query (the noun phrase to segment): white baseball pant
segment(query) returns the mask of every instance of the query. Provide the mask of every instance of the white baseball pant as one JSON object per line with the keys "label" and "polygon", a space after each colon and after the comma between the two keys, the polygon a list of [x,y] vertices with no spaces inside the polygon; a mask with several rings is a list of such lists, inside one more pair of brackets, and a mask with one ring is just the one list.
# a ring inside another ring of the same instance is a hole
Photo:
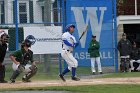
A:
{"label": "white baseball pant", "polygon": [[77,68],[78,64],[77,60],[73,57],[73,55],[70,51],[64,50],[63,49],[61,55],[68,65],[69,70],[71,70],[72,67]]}
{"label": "white baseball pant", "polygon": [[[29,67],[31,67],[31,65],[30,64],[26,64],[26,66],[24,66],[25,68],[24,72],[27,73],[31,71]],[[18,65],[14,63],[13,63],[12,67],[14,71],[18,69],[19,63]]]}
{"label": "white baseball pant", "polygon": [[134,69],[133,63],[135,62],[140,63],[140,60],[132,60],[134,59],[130,60],[130,61],[131,70],[135,70]]}
{"label": "white baseball pant", "polygon": [[100,57],[94,57],[96,58],[91,58],[91,68],[92,72],[96,72],[95,67],[95,62],[97,62],[98,68],[98,72],[102,72],[101,64],[100,61]]}

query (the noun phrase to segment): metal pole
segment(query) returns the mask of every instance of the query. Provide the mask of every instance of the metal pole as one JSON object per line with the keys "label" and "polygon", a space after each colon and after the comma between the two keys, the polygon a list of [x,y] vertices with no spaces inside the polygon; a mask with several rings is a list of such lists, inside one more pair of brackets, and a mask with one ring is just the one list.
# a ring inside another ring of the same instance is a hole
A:
{"label": "metal pole", "polygon": [[137,0],[135,0],[135,15],[137,15]]}
{"label": "metal pole", "polygon": [[[63,33],[65,31],[64,27],[65,29],[65,10],[64,12],[65,8],[65,5],[64,0],[62,0],[62,4],[61,2],[62,6],[62,13],[61,11],[62,15],[62,19],[63,23],[62,21],[63,25]],[[61,54],[59,54],[59,73],[62,73],[62,67]]]}
{"label": "metal pole", "polygon": [[61,58],[61,54],[59,52],[58,56],[59,60],[59,74],[63,73],[62,72],[62,63]]}
{"label": "metal pole", "polygon": [[[2,8],[1,10],[1,4],[0,7],[0,14],[1,12]],[[0,19],[1,21],[1,16]]]}
{"label": "metal pole", "polygon": [[117,44],[117,22],[116,17],[117,19],[116,10],[116,2],[117,4],[116,0],[114,0],[114,4],[113,2],[114,6],[113,4],[114,8],[114,40],[115,38],[114,49],[115,53],[114,54],[114,58],[115,60],[114,59],[115,63],[115,72],[118,72],[118,57]]}
{"label": "metal pole", "polygon": [[[61,54],[59,52],[58,56],[59,54],[59,74],[63,73],[62,72],[62,63],[61,58]],[[57,4],[58,16],[58,22],[60,22],[60,0],[57,0]]]}
{"label": "metal pole", "polygon": [[[51,23],[51,4],[52,0],[43,0],[45,1],[44,12],[44,19],[45,17],[44,21],[46,22],[50,22]],[[50,73],[51,71],[51,56],[48,54],[44,54],[44,61],[45,71],[46,73]],[[51,24],[46,24],[44,25],[47,26],[51,26]]]}
{"label": "metal pole", "polygon": [[16,37],[16,51],[19,47],[18,46],[18,40],[19,42],[18,37],[18,0],[15,0],[15,1],[14,5],[15,3],[14,7],[15,9],[13,17],[14,16],[15,16],[15,20],[13,21],[15,21],[15,25]]}

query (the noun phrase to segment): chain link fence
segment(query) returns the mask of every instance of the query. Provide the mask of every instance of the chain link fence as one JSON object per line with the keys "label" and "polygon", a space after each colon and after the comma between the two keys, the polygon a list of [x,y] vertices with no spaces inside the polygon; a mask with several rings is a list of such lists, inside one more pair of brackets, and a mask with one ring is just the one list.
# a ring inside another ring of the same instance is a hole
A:
{"label": "chain link fence", "polygon": [[[2,0],[0,2],[0,29],[3,30],[8,30],[8,34],[10,35],[10,38],[8,46],[8,50],[5,58],[5,62],[3,63],[6,63],[7,72],[6,74],[7,78],[10,78],[10,75],[12,75],[12,62],[9,57],[9,55],[18,49],[22,48],[21,47],[21,44],[24,39],[24,27],[37,27],[54,26],[62,26],[62,12],[61,10],[62,2],[57,2],[57,0],[53,0],[55,1],[53,3],[52,0]],[[49,77],[55,77],[58,75],[59,71],[58,64],[59,64],[58,59],[59,61],[59,54],[35,54],[33,59],[37,61],[38,71],[37,76],[41,76],[46,78],[46,74]],[[59,5],[59,9],[58,7]],[[18,28],[18,32],[17,30]],[[18,39],[18,43],[17,41]]]}
{"label": "chain link fence", "polygon": [[[8,29],[8,33],[10,36],[10,41],[8,45],[8,49],[7,54],[5,59],[5,63],[8,63],[6,67],[7,67],[7,76],[10,76],[12,73],[12,63],[9,57],[9,55],[18,49],[20,49],[20,46],[22,42],[24,39],[24,27],[37,27],[54,26],[65,26],[64,21],[66,22],[65,15],[66,17],[65,10],[64,1],[62,0],[54,0],[55,2],[52,0],[10,0],[1,0],[0,3],[0,29]],[[36,54],[35,56],[34,54],[34,59],[38,61],[37,65],[38,65],[39,70],[37,74],[37,76],[41,76],[46,78],[49,77],[53,78],[58,76],[60,70],[59,67],[61,64],[59,64],[60,60],[62,62],[62,69],[64,69],[64,61],[60,56],[60,54]],[[88,66],[82,66],[77,69],[77,74],[80,75],[91,75],[91,68]],[[104,73],[115,72],[114,66],[108,68],[104,67],[103,68]],[[18,41],[18,42],[16,41],[17,39]],[[18,32],[17,30],[18,28]]]}

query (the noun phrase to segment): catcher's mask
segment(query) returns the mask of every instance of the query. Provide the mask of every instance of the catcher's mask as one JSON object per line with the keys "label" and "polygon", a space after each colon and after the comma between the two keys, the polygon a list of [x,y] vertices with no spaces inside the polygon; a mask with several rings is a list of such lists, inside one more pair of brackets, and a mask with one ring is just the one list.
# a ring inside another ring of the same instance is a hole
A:
{"label": "catcher's mask", "polygon": [[32,44],[30,40],[26,39],[22,42],[21,48],[22,47],[23,49],[24,46],[29,47],[31,47],[31,43]]}
{"label": "catcher's mask", "polygon": [[1,41],[7,43],[9,42],[9,38],[10,38],[8,34],[5,33],[1,35]]}

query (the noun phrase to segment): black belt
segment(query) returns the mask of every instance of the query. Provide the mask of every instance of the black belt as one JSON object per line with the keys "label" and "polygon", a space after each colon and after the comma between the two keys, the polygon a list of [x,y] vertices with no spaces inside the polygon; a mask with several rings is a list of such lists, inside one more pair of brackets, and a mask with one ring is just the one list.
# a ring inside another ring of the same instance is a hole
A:
{"label": "black belt", "polygon": [[69,51],[67,52],[72,52],[72,51],[64,49],[63,50]]}

